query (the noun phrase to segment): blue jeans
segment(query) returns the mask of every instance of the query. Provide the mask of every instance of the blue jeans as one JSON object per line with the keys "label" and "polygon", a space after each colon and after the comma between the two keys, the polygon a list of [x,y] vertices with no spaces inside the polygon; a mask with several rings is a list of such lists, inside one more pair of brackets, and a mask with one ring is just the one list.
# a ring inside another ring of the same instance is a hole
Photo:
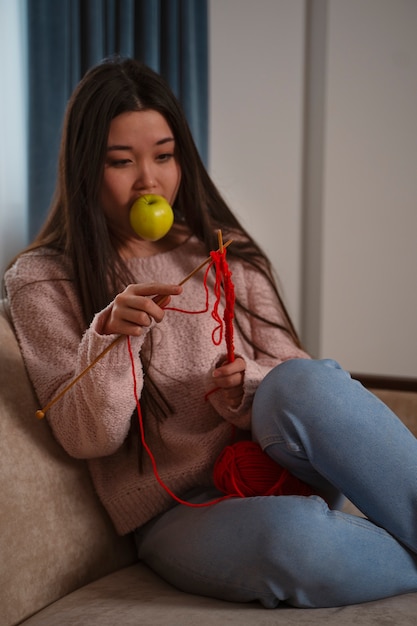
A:
{"label": "blue jeans", "polygon": [[[136,532],[139,557],[164,578],[184,591],[239,602],[258,600],[266,607],[274,608],[282,601],[298,607],[325,607],[359,603],[417,590],[417,440],[387,407],[355,381],[333,361],[290,360],[278,366],[267,375],[256,393],[253,408],[253,436],[271,457],[320,491],[326,497],[277,496],[230,499],[206,508],[192,508],[178,504]],[[366,515],[367,519],[344,513],[335,508],[343,493]],[[219,495],[214,490],[191,495],[190,501],[203,502]]]}

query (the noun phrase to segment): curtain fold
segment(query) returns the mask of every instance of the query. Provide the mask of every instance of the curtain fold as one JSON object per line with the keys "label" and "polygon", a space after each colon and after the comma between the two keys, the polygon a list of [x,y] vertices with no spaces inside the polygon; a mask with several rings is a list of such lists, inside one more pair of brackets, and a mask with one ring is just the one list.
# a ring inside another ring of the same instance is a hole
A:
{"label": "curtain fold", "polygon": [[59,144],[65,107],[71,93],[87,69],[106,57],[116,53],[141,60],[164,76],[182,104],[202,160],[208,162],[208,19],[207,0],[58,0],[27,0],[28,52],[28,171],[29,235],[31,239],[38,231],[50,206],[55,184]]}

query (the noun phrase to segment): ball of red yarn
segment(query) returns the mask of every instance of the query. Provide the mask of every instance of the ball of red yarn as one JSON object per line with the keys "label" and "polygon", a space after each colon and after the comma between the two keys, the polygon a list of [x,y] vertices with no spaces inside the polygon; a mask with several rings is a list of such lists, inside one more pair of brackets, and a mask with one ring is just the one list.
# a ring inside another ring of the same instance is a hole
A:
{"label": "ball of red yarn", "polygon": [[308,496],[314,493],[312,488],[291,474],[267,455],[258,444],[252,441],[240,441],[228,446],[222,451],[215,464],[213,474],[214,483],[217,489],[226,494],[244,497],[274,495],[303,495]]}

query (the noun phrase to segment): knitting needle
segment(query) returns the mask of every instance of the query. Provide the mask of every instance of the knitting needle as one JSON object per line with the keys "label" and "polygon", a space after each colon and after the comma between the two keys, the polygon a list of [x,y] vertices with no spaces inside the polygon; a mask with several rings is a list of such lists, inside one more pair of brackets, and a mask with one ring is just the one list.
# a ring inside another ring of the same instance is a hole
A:
{"label": "knitting needle", "polygon": [[[77,382],[95,366],[97,362],[103,358],[109,351],[125,337],[125,335],[120,335],[110,344],[82,371],[55,397],[41,409],[36,411],[35,415],[38,420],[43,419],[47,411],[71,389]],[[210,256],[184,278],[179,284],[180,287],[197,273],[208,263],[212,260]],[[159,297],[157,296],[154,300],[159,306],[163,306],[164,302],[168,298],[165,296]],[[232,243],[232,240],[228,240],[223,246],[223,249]]]}
{"label": "knitting needle", "polygon": [[219,252],[222,254],[224,250],[224,247],[222,235],[222,231],[219,229],[217,233],[218,235]]}
{"label": "knitting needle", "polygon": [[[211,261],[211,257],[206,258],[200,265],[192,270],[178,285],[181,286],[190,279],[204,267],[208,263]],[[159,305],[159,306],[163,306],[166,301],[168,300],[168,296],[156,296],[154,299],[155,303]],[[233,240],[229,239],[225,244],[222,244],[222,248],[226,248],[231,244]],[[223,251],[219,245],[219,251],[221,252]],[[221,238],[221,231],[217,231],[219,232]]]}

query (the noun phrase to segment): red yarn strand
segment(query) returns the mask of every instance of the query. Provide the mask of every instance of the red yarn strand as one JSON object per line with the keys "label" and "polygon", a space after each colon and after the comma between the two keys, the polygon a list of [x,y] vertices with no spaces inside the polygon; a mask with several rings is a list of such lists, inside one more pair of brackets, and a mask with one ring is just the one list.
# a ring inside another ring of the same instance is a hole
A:
{"label": "red yarn strand", "polygon": [[[226,345],[228,362],[233,362],[235,358],[234,349],[234,331],[233,326],[235,297],[234,286],[231,278],[232,274],[229,268],[226,258],[226,248],[224,247],[222,251],[212,251],[210,254],[212,258],[212,262],[208,265],[204,275],[203,283],[205,291],[205,307],[198,311],[192,311],[183,309],[176,307],[163,307],[164,309],[192,315],[207,313],[209,309],[209,300],[208,277],[210,269],[215,266],[215,280],[214,289],[215,301],[211,313],[212,318],[217,324],[212,332],[212,340],[215,345],[221,345],[224,336]],[[221,292],[222,284],[225,298],[225,306],[222,320],[219,312],[219,308],[221,300]]]}
{"label": "red yarn strand", "polygon": [[141,441],[144,448],[150,459],[155,477],[160,486],[178,503],[191,507],[200,508],[210,506],[230,498],[233,495],[226,495],[204,503],[190,503],[178,497],[163,481],[159,474],[155,458],[146,441],[144,431],[143,419],[137,389],[137,384],[135,366],[133,354],[129,335],[127,337],[127,343],[131,366],[133,382],[133,389],[138,415],[138,420],[139,424]]}
{"label": "red yarn strand", "polygon": [[302,482],[276,463],[253,441],[241,441],[226,447],[216,461],[213,472],[213,480],[215,487],[225,495],[204,503],[190,503],[178,497],[164,482],[159,474],[155,458],[145,439],[143,420],[137,389],[137,383],[134,359],[129,335],[127,337],[127,343],[131,366],[133,382],[133,389],[137,410],[141,441],[144,448],[150,459],[155,477],[160,486],[179,504],[197,508],[210,506],[234,497],[245,497],[294,494],[308,496],[314,493],[311,487]]}
{"label": "red yarn strand", "polygon": [[[221,285],[223,282],[223,289],[225,297],[225,304],[223,317],[224,325],[225,339],[227,350],[227,359],[229,363],[235,361],[234,346],[234,333],[233,326],[235,299],[235,295],[234,286],[231,278],[232,274],[229,268],[226,258],[226,249],[224,248],[220,251],[213,251],[210,253],[215,265],[216,273],[216,277],[215,290],[216,300],[212,315],[215,320],[219,322],[221,332],[224,328],[218,312],[218,308],[220,301],[221,291]],[[216,345],[221,344],[222,335],[218,343],[213,340]]]}
{"label": "red yarn strand", "polygon": [[208,275],[210,269],[213,265],[213,262],[211,262],[206,269],[203,280],[203,284],[205,291],[205,304],[204,309],[197,311],[192,311],[179,308],[178,307],[162,306],[163,309],[192,315],[195,315],[207,313],[209,309],[209,291],[207,283]]}
{"label": "red yarn strand", "polygon": [[[129,335],[127,341],[132,373],[134,394],[138,415],[141,442],[150,459],[155,477],[159,484],[177,503],[192,507],[207,507],[233,497],[250,497],[262,495],[310,495],[314,492],[309,486],[290,474],[287,470],[276,463],[254,441],[240,441],[226,447],[216,461],[213,472],[214,486],[225,495],[205,503],[190,503],[178,497],[164,482],[159,474],[155,458],[145,439],[143,420],[138,394],[134,359]],[[215,280],[214,289],[215,301],[212,308],[211,315],[216,324],[212,332],[213,345],[221,345],[224,335],[227,351],[227,362],[232,363],[235,359],[233,321],[234,317],[235,295],[231,272],[226,259],[226,248],[221,245],[220,250],[210,252],[212,260],[204,273],[205,307],[199,311],[191,311],[173,307],[163,307],[164,309],[187,314],[201,314],[209,311],[209,291],[207,283],[210,269],[215,266]],[[222,288],[225,300],[223,320],[219,312]],[[209,394],[219,390],[215,388],[206,394],[206,399]]]}

